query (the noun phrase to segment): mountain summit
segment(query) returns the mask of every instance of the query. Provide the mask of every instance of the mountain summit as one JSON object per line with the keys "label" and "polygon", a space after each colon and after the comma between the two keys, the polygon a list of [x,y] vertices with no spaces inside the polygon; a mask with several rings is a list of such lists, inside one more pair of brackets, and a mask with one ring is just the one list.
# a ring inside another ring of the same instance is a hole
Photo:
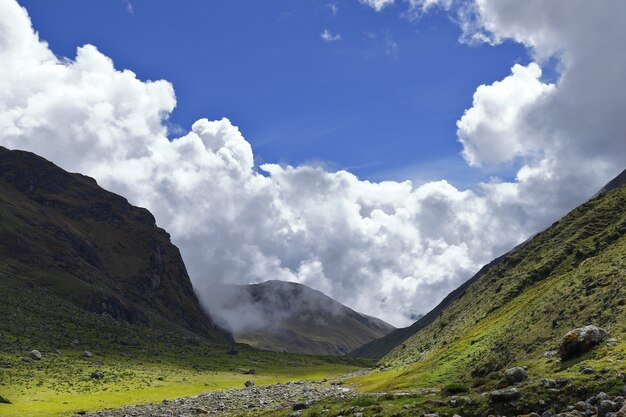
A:
{"label": "mountain summit", "polygon": [[383,336],[393,330],[392,326],[381,320],[358,313],[320,292],[301,284],[272,280],[260,284],[242,285],[227,285],[213,289],[208,299],[213,310],[220,315],[231,328],[237,341],[262,349],[300,353],[342,355],[366,343]]}
{"label": "mountain summit", "polygon": [[[20,297],[27,297],[33,289],[66,301],[83,310],[111,317],[117,320],[141,326],[191,332],[207,338],[222,341],[232,340],[229,334],[218,327],[202,309],[194,293],[190,280],[178,249],[171,243],[169,234],[156,225],[154,217],[148,210],[133,206],[124,198],[100,188],[94,179],[78,174],[68,173],[47,160],[29,152],[13,151],[0,147],[0,275],[2,282]],[[25,304],[39,302],[23,298]]]}

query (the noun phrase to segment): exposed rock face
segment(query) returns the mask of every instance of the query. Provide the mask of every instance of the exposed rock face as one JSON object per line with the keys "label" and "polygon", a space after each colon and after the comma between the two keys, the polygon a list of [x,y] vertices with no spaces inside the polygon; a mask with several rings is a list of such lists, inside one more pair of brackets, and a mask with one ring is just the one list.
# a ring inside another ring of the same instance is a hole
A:
{"label": "exposed rock face", "polygon": [[202,309],[194,293],[190,280],[178,249],[171,243],[169,235],[156,225],[154,217],[148,210],[133,206],[124,198],[100,188],[92,178],[66,172],[48,161],[29,152],[13,151],[0,147],[0,259],[10,261],[0,264],[0,272],[19,284],[33,288],[41,288],[83,309],[137,325],[163,327],[174,330],[184,329],[215,340],[231,341],[230,335],[218,327]]}
{"label": "exposed rock face", "polygon": [[574,329],[565,334],[561,342],[559,349],[559,354],[562,360],[566,360],[577,356],[586,352],[603,341],[609,336],[608,332],[601,328],[593,325],[589,325],[580,328]]}

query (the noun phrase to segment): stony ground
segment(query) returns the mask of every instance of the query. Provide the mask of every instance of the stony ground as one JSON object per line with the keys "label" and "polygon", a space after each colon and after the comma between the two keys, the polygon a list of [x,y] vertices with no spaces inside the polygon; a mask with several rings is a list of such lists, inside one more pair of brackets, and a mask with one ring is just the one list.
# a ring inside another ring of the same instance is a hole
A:
{"label": "stony ground", "polygon": [[252,386],[245,388],[210,392],[169,401],[164,399],[163,403],[128,406],[114,410],[109,410],[85,414],[91,417],[184,417],[228,414],[233,412],[252,411],[286,408],[296,409],[301,408],[306,408],[320,400],[344,399],[356,395],[345,387],[336,386],[324,381],[307,382],[300,381],[259,387]]}

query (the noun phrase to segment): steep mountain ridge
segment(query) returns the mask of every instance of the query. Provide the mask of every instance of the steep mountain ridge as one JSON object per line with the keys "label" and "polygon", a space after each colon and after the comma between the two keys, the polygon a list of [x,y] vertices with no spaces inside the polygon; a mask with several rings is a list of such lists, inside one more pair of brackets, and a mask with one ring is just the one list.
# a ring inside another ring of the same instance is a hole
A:
{"label": "steep mountain ridge", "polygon": [[522,362],[533,369],[546,369],[544,353],[557,348],[561,337],[571,329],[590,324],[604,327],[620,340],[626,335],[626,285],[626,190],[623,179],[626,175],[622,173],[596,196],[513,251],[495,260],[464,285],[451,294],[433,311],[409,328],[411,332],[382,358],[381,363],[387,366],[399,366],[397,373],[372,377],[369,382],[374,387],[403,387],[408,384],[489,383],[496,380],[504,368]]}
{"label": "steep mountain ridge", "polygon": [[483,275],[505,258],[506,254],[497,258],[485,266],[475,275],[449,294],[436,306],[430,311],[419,319],[409,327],[397,329],[379,339],[372,341],[349,353],[350,356],[375,359],[381,359],[395,348],[420,330],[431,324],[445,309],[462,295],[467,288]]}
{"label": "steep mountain ridge", "polygon": [[217,326],[199,304],[178,249],[171,242],[168,234],[156,225],[154,217],[148,210],[130,205],[126,199],[102,189],[93,179],[79,174],[71,174],[35,154],[0,147],[0,272],[5,283],[11,280],[13,289],[24,296],[24,303],[28,304],[28,291],[19,291],[26,288],[42,290],[87,311],[137,325],[187,331],[209,339],[228,342],[232,340],[229,334]]}
{"label": "steep mountain ridge", "polygon": [[215,310],[232,328],[236,340],[261,349],[301,353],[341,355],[382,336],[393,330],[393,326],[381,320],[358,313],[320,292],[304,285],[290,282],[271,280],[259,284],[243,285],[227,285],[213,291],[211,305]]}

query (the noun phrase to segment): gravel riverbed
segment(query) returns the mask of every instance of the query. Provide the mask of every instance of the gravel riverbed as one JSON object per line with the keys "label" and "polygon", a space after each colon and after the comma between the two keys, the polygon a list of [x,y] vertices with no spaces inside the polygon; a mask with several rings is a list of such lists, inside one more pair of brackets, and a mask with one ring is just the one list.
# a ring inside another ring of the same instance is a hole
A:
{"label": "gravel riverbed", "polygon": [[265,409],[296,408],[305,408],[320,400],[327,399],[341,399],[357,395],[347,388],[320,381],[300,381],[273,385],[207,392],[198,395],[171,400],[165,400],[160,403],[126,406],[118,409],[87,413],[82,415],[94,417],[186,417],[229,414],[230,413]]}

